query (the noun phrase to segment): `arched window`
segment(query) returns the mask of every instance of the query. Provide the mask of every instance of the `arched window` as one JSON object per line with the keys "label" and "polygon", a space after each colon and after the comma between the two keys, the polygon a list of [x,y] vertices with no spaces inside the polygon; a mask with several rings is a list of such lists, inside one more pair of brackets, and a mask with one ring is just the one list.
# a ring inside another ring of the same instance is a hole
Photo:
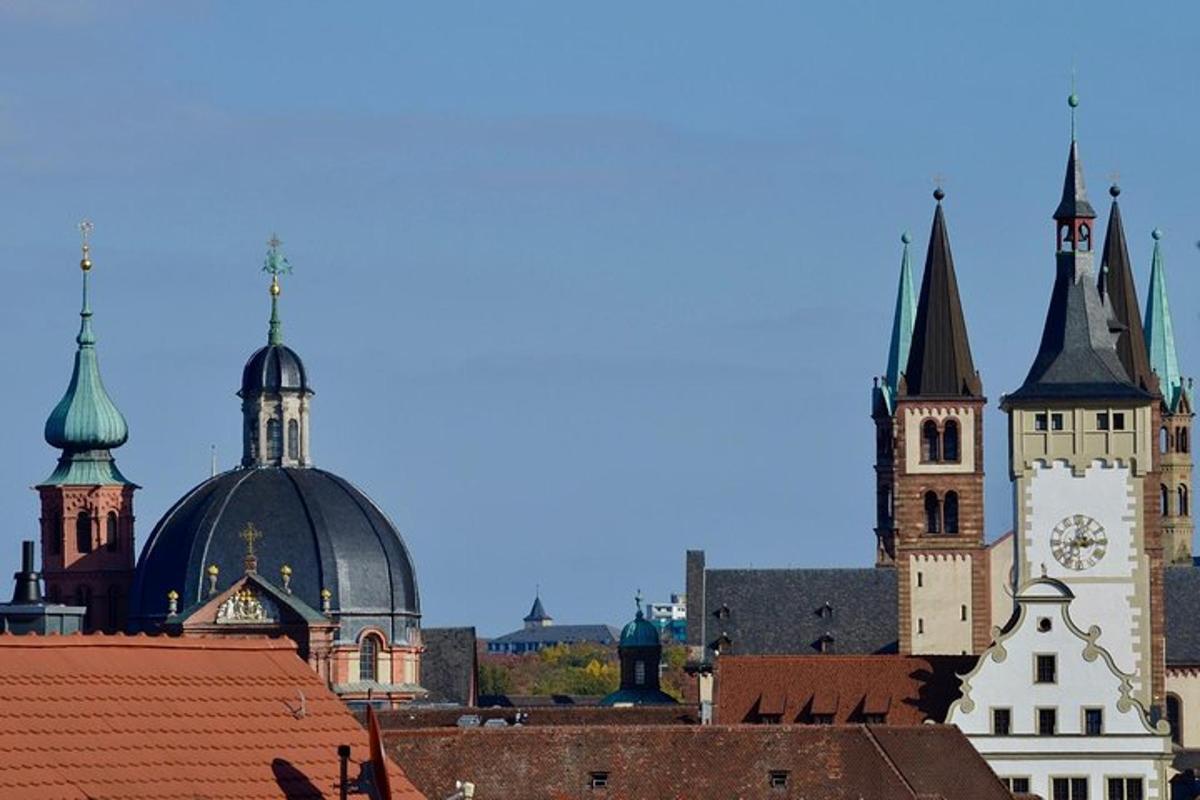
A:
{"label": "arched window", "polygon": [[62,553],[65,534],[64,533],[64,522],[61,515],[56,514],[52,523],[52,527],[51,550],[53,554],[58,555]]}
{"label": "arched window", "polygon": [[282,456],[282,426],[278,419],[272,418],[267,421],[267,459],[271,461],[279,460]]}
{"label": "arched window", "polygon": [[111,511],[107,514],[106,521],[105,541],[106,547],[109,551],[116,551],[118,548],[118,519],[116,513]]}
{"label": "arched window", "polygon": [[1165,426],[1160,429],[1159,438],[1159,445],[1160,453],[1165,453],[1169,452],[1170,436],[1167,428]]}
{"label": "arched window", "polygon": [[934,492],[930,491],[924,495],[924,503],[926,518],[926,533],[939,533],[941,520],[940,505],[937,496]]}
{"label": "arched window", "polygon": [[1177,506],[1179,516],[1189,516],[1189,501],[1187,489],[1185,485],[1180,485],[1177,490],[1178,505]]}
{"label": "arched window", "polygon": [[640,686],[645,685],[646,677],[646,667],[645,662],[641,660],[637,660],[634,665],[634,684]]}
{"label": "arched window", "polygon": [[940,460],[940,439],[937,424],[932,420],[926,420],[922,426],[922,461],[927,462],[936,462]]}
{"label": "arched window", "polygon": [[258,458],[259,450],[258,431],[256,423],[253,419],[248,416],[245,419],[245,429],[244,434],[246,446],[246,450],[251,460],[256,461]]}
{"label": "arched window", "polygon": [[956,491],[948,491],[945,496],[943,512],[944,526],[945,533],[950,534],[957,534],[959,531],[959,522],[958,497]]}
{"label": "arched window", "polygon": [[359,660],[359,680],[364,681],[376,681],[378,674],[379,642],[378,637],[371,635],[364,635],[360,643]]}
{"label": "arched window", "polygon": [[1167,694],[1166,699],[1166,717],[1170,727],[1172,741],[1178,745],[1182,745],[1182,730],[1181,726],[1182,720],[1182,710],[1180,700],[1178,696],[1174,694]]}
{"label": "arched window", "polygon": [[1163,517],[1169,514],[1169,491],[1165,484],[1161,484],[1160,487],[1160,513]]}
{"label": "arched window", "polygon": [[959,426],[957,420],[947,420],[944,424],[943,428],[942,443],[942,452],[943,460],[951,462],[956,462],[960,460],[960,435]]}
{"label": "arched window", "polygon": [[1187,428],[1180,428],[1178,432],[1177,439],[1178,444],[1177,448],[1180,453],[1185,453],[1189,452],[1188,432]]}
{"label": "arched window", "polygon": [[76,544],[78,553],[89,553],[92,549],[91,520],[87,512],[79,512],[76,519]]}
{"label": "arched window", "polygon": [[287,450],[289,459],[298,460],[300,448],[299,437],[299,426],[297,420],[292,419],[288,421],[287,436]]}

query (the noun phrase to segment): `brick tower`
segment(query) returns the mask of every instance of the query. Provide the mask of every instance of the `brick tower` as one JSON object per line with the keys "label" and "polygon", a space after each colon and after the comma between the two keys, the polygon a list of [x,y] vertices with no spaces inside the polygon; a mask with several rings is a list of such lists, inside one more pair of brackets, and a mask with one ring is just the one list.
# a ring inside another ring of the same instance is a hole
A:
{"label": "brick tower", "polygon": [[896,479],[894,446],[896,400],[902,372],[908,360],[917,306],[909,255],[910,234],[906,231],[901,237],[903,248],[891,338],[889,344],[886,374],[876,379],[872,394],[872,415],[876,428],[876,454],[875,467],[877,500],[876,545],[876,566],[887,567],[895,565],[895,483]]}
{"label": "brick tower", "polygon": [[87,238],[92,226],[88,222],[80,226],[84,234],[83,257],[80,262],[83,278],[83,299],[74,368],[67,390],[45,423],[45,440],[63,452],[53,473],[36,487],[41,501],[41,535],[43,574],[50,601],[85,606],[87,610],[84,630],[121,631],[126,625],[129,592],[135,565],[133,494],[138,487],[121,475],[111,451],[127,441],[127,424],[104,388],[99,372],[88,292],[88,281],[91,268]]}
{"label": "brick tower", "polygon": [[983,493],[983,412],[985,403],[980,378],[973,365],[942,205],[944,194],[940,188],[934,194],[937,201],[906,366],[898,381],[892,425],[893,531],[898,581],[900,621],[899,641],[901,653],[955,654],[980,652],[989,645],[990,623],[988,580],[988,552],[984,544]]}
{"label": "brick tower", "polygon": [[1154,241],[1150,289],[1145,318],[1145,339],[1149,346],[1150,365],[1158,379],[1161,396],[1158,444],[1160,479],[1158,503],[1165,563],[1192,565],[1194,523],[1191,514],[1192,462],[1190,444],[1193,413],[1190,381],[1185,381],[1180,372],[1165,282],[1165,271],[1160,249],[1161,231],[1156,229],[1152,234]]}

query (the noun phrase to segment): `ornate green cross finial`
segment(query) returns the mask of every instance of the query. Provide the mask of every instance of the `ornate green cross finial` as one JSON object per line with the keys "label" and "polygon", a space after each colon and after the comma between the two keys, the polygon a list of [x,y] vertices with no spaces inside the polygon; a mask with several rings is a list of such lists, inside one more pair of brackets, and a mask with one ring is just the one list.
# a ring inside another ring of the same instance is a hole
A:
{"label": "ornate green cross finial", "polygon": [[640,588],[638,588],[635,595],[635,604],[638,615],[641,615],[642,611],[642,605],[643,597]]}
{"label": "ornate green cross finial", "polygon": [[90,309],[88,277],[93,264],[90,259],[90,236],[94,230],[94,224],[89,220],[85,218],[77,226],[81,236],[81,254],[80,266],[83,274],[82,287],[81,328],[76,342],[81,345],[94,345],[95,340],[91,325],[91,319],[92,313]]}
{"label": "ornate green cross finial", "polygon": [[278,315],[278,297],[281,292],[279,276],[291,274],[292,270],[290,263],[280,250],[282,242],[274,233],[268,241],[269,249],[263,266],[262,271],[271,275],[271,283],[269,289],[272,300],[272,308],[269,326],[268,345],[274,345],[282,344],[281,322]]}

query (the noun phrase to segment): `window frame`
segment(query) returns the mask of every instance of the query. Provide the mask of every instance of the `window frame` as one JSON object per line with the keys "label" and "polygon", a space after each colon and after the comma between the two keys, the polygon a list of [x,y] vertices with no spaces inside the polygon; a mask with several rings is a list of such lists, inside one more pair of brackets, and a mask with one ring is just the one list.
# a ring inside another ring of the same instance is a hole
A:
{"label": "window frame", "polygon": [[607,789],[609,784],[609,771],[589,771],[588,790],[598,790]]}
{"label": "window frame", "polygon": [[774,790],[783,790],[787,788],[788,780],[790,776],[790,771],[786,770],[768,770],[768,787]]}
{"label": "window frame", "polygon": [[[379,682],[379,671],[382,652],[384,648],[381,635],[370,629],[362,634],[359,641],[358,656],[359,680]],[[371,677],[364,676],[363,669],[364,659],[368,645],[374,650],[371,659]]]}
{"label": "window frame", "polygon": [[[1059,735],[1058,714],[1058,707],[1040,706],[1035,708],[1035,713],[1034,717],[1035,725],[1035,735],[1042,737],[1051,737]],[[1043,732],[1042,717],[1043,712],[1047,712],[1053,714],[1053,728],[1049,733]]]}
{"label": "window frame", "polygon": [[[1012,707],[992,707],[990,717],[991,735],[996,736],[1012,736]],[[1003,712],[1007,717],[1005,726],[1005,731],[1001,733],[997,724],[997,712]]]}
{"label": "window frame", "polygon": [[[1055,783],[1058,781],[1067,781],[1067,800],[1088,800],[1090,793],[1090,781],[1088,775],[1053,775],[1048,777],[1048,795],[1047,800],[1056,800],[1055,789]],[[1079,781],[1083,782],[1083,793],[1081,797],[1077,797],[1075,793],[1075,789]]]}
{"label": "window frame", "polygon": [[[1103,736],[1105,731],[1104,718],[1104,708],[1097,706],[1089,706],[1081,708],[1081,729],[1082,735],[1087,736]],[[1089,712],[1095,712],[1099,714],[1099,725],[1098,730],[1094,733],[1090,731],[1088,723],[1089,719]]]}
{"label": "window frame", "polygon": [[[1138,797],[1131,800],[1145,800],[1145,780],[1144,776],[1126,775],[1104,775],[1104,784],[1105,800],[1130,800],[1128,788],[1130,783],[1135,783],[1139,786]],[[1114,796],[1112,790],[1114,782],[1120,782],[1121,790],[1120,796]]]}
{"label": "window frame", "polygon": [[[1027,775],[1019,776],[998,776],[1012,794],[1030,794],[1031,777]],[[1024,789],[1019,789],[1013,785],[1013,781],[1025,781]]]}
{"label": "window frame", "polygon": [[[1034,653],[1033,676],[1033,681],[1035,685],[1057,685],[1057,653]],[[1041,679],[1041,671],[1042,659],[1050,659],[1052,677],[1048,680]]]}
{"label": "window frame", "polygon": [[[956,417],[948,417],[942,422],[941,429],[940,463],[962,464],[962,446],[963,426]],[[953,430],[953,456],[950,455],[950,449],[947,445],[948,435]]]}

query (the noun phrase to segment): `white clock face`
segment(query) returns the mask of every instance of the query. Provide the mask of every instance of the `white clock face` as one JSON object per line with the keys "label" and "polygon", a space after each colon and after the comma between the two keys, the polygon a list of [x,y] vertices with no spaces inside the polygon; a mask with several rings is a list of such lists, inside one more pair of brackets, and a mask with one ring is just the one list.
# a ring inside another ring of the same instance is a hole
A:
{"label": "white clock face", "polygon": [[1080,571],[1088,569],[1096,565],[1104,557],[1108,544],[1106,534],[1102,526],[1095,520],[1083,514],[1075,514],[1064,519],[1055,526],[1051,533],[1051,543],[1052,553],[1058,562],[1069,569]]}

